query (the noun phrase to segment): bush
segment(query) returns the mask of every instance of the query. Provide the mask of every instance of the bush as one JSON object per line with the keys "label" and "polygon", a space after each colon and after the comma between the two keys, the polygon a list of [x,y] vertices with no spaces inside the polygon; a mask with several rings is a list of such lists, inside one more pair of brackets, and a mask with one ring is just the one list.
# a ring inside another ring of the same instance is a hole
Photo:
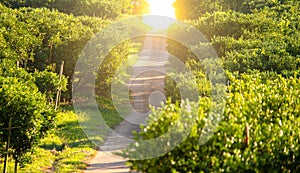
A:
{"label": "bush", "polygon": [[[292,74],[299,69],[300,64],[299,53],[300,44],[299,43],[299,33],[298,24],[300,19],[295,11],[299,6],[299,2],[290,2],[285,5],[279,5],[275,8],[267,7],[260,10],[255,10],[248,14],[244,14],[236,11],[218,11],[210,14],[206,14],[195,20],[188,21],[188,23],[194,26],[210,40],[218,55],[224,62],[224,68],[232,72],[237,71],[244,73],[249,69],[256,69],[260,71],[273,71],[282,74],[286,71],[288,71]],[[182,59],[191,56],[184,51],[180,52],[176,47],[168,49],[173,55]],[[187,33],[179,33],[184,37]]]}
{"label": "bush", "polygon": [[[197,100],[197,95],[199,95],[203,97],[209,97],[211,94],[211,88],[212,90],[211,84],[209,80],[207,80],[207,76],[205,74],[203,65],[199,62],[194,59],[187,59],[185,63],[186,67],[187,65],[187,70],[190,70],[190,73],[186,72],[174,73],[168,73],[166,76],[165,81],[165,85],[164,89],[165,91],[165,95],[168,99],[169,97],[173,103],[177,101],[180,102],[181,99],[187,99],[181,94],[188,93],[189,93],[188,96],[193,96],[191,95],[196,94],[194,99],[192,100]],[[176,67],[176,65],[172,65],[172,67]],[[214,68],[212,71],[216,71]]]}
{"label": "bush", "polygon": [[42,93],[46,94],[47,99],[53,103],[53,101],[55,98],[57,90],[59,89],[62,91],[66,91],[67,87],[67,78],[64,76],[63,75],[61,81],[59,81],[59,75],[53,72],[47,71],[46,70],[41,72],[36,71],[33,75],[35,79],[35,83],[39,89]]}
{"label": "bush", "polygon": [[27,152],[31,150],[47,132],[50,129],[54,126],[54,118],[56,114],[53,109],[47,105],[46,99],[44,95],[40,93],[38,89],[33,82],[28,82],[26,83],[19,79],[15,77],[4,77],[0,76],[0,143],[4,144],[7,140],[9,134],[4,128],[8,128],[9,119],[12,118],[12,126],[17,128],[12,130],[11,139],[10,150],[14,158],[17,162],[21,161]]}
{"label": "bush", "polygon": [[[223,119],[219,125],[217,130],[210,140],[204,145],[199,145],[199,138],[203,133],[202,129],[207,116],[209,101],[204,98],[200,99],[199,106],[192,109],[191,118],[197,120],[193,127],[189,127],[191,131],[188,137],[179,145],[173,150],[159,157],[151,159],[130,161],[131,167],[133,169],[146,172],[266,172],[270,171],[277,172],[283,172],[300,171],[300,167],[298,161],[300,158],[300,148],[299,144],[300,132],[299,126],[300,124],[300,89],[299,85],[300,79],[296,77],[291,77],[286,79],[280,76],[269,75],[273,78],[263,80],[269,74],[261,74],[257,72],[249,75],[228,75],[231,81]],[[165,106],[160,111],[156,111],[150,116],[149,121],[139,134],[136,134],[136,139],[152,139],[165,133],[181,114],[186,108],[182,106],[175,105],[170,103]],[[124,156],[130,156],[133,151],[127,151]]]}

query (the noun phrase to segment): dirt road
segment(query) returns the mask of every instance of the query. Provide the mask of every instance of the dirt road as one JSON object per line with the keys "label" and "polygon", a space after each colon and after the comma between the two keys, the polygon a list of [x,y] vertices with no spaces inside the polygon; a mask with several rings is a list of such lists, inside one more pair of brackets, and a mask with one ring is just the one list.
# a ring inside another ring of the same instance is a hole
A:
{"label": "dirt road", "polygon": [[145,38],[145,41],[142,50],[136,62],[132,67],[132,73],[128,85],[128,89],[130,97],[131,109],[131,113],[125,117],[125,120],[118,125],[114,130],[110,132],[94,158],[90,161],[85,173],[121,173],[130,172],[129,168],[125,166],[126,159],[120,157],[113,154],[115,152],[128,146],[131,141],[132,143],[132,131],[138,131],[140,124],[144,124],[147,116],[150,112],[148,105],[158,106],[165,100],[164,93],[164,81],[166,70],[166,65],[168,61],[169,55],[166,50],[166,44],[165,40],[157,37],[149,36]]}

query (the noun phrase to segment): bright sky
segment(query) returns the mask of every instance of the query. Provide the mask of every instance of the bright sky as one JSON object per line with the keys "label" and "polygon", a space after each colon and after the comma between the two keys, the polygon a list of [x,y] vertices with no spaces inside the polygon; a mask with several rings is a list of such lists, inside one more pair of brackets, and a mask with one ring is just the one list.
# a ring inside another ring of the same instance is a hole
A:
{"label": "bright sky", "polygon": [[150,14],[153,15],[158,15],[170,17],[175,18],[175,10],[172,4],[177,0],[148,0],[148,2],[150,5]]}
{"label": "bright sky", "polygon": [[144,22],[149,25],[152,26],[153,29],[160,30],[164,30],[166,29],[172,24],[176,21],[175,18],[175,10],[172,4],[177,0],[147,0],[150,5],[150,15],[154,15],[163,16],[170,17],[168,18],[151,17],[151,16],[144,17]]}

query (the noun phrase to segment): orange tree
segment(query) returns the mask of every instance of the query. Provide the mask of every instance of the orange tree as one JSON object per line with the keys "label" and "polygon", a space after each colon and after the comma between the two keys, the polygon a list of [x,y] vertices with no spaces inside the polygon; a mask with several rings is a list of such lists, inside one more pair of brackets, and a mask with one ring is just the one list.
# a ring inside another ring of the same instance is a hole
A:
{"label": "orange tree", "polygon": [[[228,74],[231,84],[228,89],[225,109],[223,118],[213,136],[205,144],[200,145],[199,140],[201,136],[206,133],[203,129],[204,125],[209,122],[209,109],[212,104],[209,98],[202,97],[197,105],[191,104],[189,111],[184,104],[180,105],[167,103],[162,109],[155,110],[150,116],[147,123],[135,137],[136,141],[132,147],[139,149],[137,154],[134,150],[126,151],[124,155],[127,157],[137,156],[143,158],[143,151],[152,152],[147,148],[137,148],[141,145],[138,140],[147,140],[155,138],[165,134],[171,129],[184,129],[185,123],[179,124],[178,128],[174,128],[179,118],[185,115],[181,112],[189,112],[188,117],[197,122],[191,127],[190,135],[173,150],[165,154],[155,158],[144,160],[134,160],[130,161],[132,169],[147,172],[259,172],[299,172],[300,168],[298,161],[300,158],[300,149],[299,142],[300,136],[299,125],[300,119],[299,78],[295,77],[291,77],[287,79],[279,75],[275,75],[271,73],[262,73],[256,72],[248,75]],[[167,146],[156,144],[161,148]],[[159,147],[149,147],[154,150]]]}
{"label": "orange tree", "polygon": [[15,165],[23,161],[25,154],[31,150],[34,146],[38,144],[39,140],[44,137],[48,130],[54,126],[54,118],[56,114],[52,107],[49,106],[44,95],[40,93],[34,82],[30,80],[22,79],[15,77],[5,77],[1,76],[0,79],[0,141],[3,147],[7,140],[9,134],[5,128],[7,128],[9,124],[9,119],[12,118],[12,126],[20,128],[13,129],[11,132],[10,146],[9,150],[16,163]]}

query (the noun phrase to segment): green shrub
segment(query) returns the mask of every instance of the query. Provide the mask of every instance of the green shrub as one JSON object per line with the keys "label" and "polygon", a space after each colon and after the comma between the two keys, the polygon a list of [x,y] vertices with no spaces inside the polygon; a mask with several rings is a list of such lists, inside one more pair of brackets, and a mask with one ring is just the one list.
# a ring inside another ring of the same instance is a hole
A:
{"label": "green shrub", "polygon": [[[232,72],[238,71],[243,73],[250,69],[254,70],[255,69],[262,71],[273,71],[279,74],[292,74],[299,69],[300,64],[299,53],[300,48],[298,23],[300,19],[298,13],[296,12],[299,8],[299,1],[287,1],[282,4],[278,4],[273,7],[266,7],[259,10],[254,10],[246,14],[232,10],[226,11],[218,11],[205,14],[194,20],[187,21],[187,23],[193,26],[203,33],[206,38],[210,41],[218,55],[224,62],[224,68]],[[187,49],[176,45],[176,43],[169,41],[168,51],[181,60],[193,57]],[[188,40],[193,38],[188,36],[187,32],[177,33],[178,29],[170,29],[168,35],[178,35]]]}
{"label": "green shrub", "polygon": [[[199,103],[199,107],[194,108],[191,114],[192,118],[197,120],[187,138],[173,150],[159,157],[146,160],[133,160],[129,162],[132,169],[147,172],[267,172],[271,171],[276,172],[296,172],[300,171],[300,167],[298,161],[300,158],[300,147],[299,143],[300,135],[300,97],[300,79],[296,77],[291,77],[286,79],[277,75],[269,79],[263,80],[268,75],[257,72],[250,75],[236,75],[228,74],[231,81],[229,89],[225,110],[222,120],[212,138],[204,145],[199,145],[199,137],[204,134],[202,130],[208,110],[209,100],[204,98],[200,99]],[[136,139],[152,139],[165,133],[169,128],[170,124],[180,117],[184,107],[168,103],[160,110],[155,112],[150,116],[148,124],[142,130],[139,134],[136,134]],[[130,156],[133,151],[126,151],[125,155]]]}
{"label": "green shrub", "polygon": [[11,137],[10,151],[13,157],[17,162],[22,161],[23,157],[28,152],[35,146],[37,145],[40,139],[44,137],[47,133],[47,131],[54,127],[54,118],[56,114],[52,107],[48,105],[45,97],[38,89],[34,83],[30,81],[24,82],[22,80],[15,77],[6,77],[0,76],[0,143],[4,144],[7,140],[9,134],[6,129],[9,125],[8,126],[11,117],[12,121],[12,126],[17,128],[12,130]]}
{"label": "green shrub", "polygon": [[41,72],[37,71],[34,73],[33,74],[33,75],[35,79],[35,83],[39,89],[42,93],[46,94],[47,99],[50,101],[51,99],[52,103],[55,98],[57,90],[59,89],[62,91],[66,91],[67,87],[67,78],[64,76],[63,75],[60,82],[59,78],[60,78],[58,74],[50,71],[46,71],[46,70]]}

